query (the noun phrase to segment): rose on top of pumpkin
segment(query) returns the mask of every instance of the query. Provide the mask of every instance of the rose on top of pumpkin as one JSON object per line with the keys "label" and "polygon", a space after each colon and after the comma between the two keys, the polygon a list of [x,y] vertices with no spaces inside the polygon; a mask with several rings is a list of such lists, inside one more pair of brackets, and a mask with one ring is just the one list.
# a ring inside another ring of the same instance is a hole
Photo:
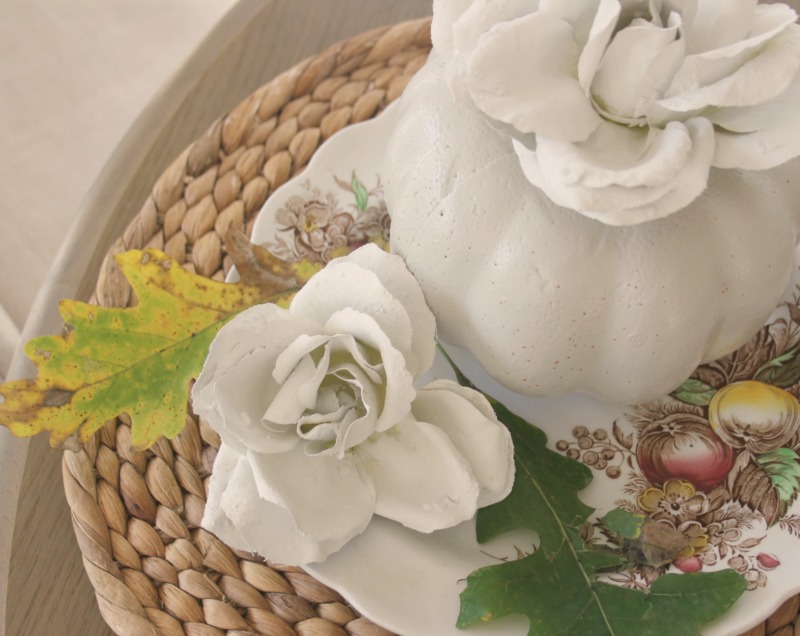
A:
{"label": "rose on top of pumpkin", "polygon": [[795,12],[784,4],[759,5],[753,0],[540,0],[435,0],[432,32],[435,51],[445,59],[447,80],[455,98],[483,112],[503,134],[509,134],[526,178],[556,203],[612,225],[628,225],[665,216],[688,205],[705,190],[711,167],[756,170],[774,167],[800,154],[800,119],[795,115],[800,97],[800,29]]}

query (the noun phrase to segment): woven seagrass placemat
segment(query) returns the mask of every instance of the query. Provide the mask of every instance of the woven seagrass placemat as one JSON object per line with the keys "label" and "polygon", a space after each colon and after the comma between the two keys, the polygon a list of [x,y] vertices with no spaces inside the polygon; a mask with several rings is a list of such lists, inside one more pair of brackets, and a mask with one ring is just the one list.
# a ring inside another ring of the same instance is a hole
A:
{"label": "woven seagrass placemat", "polygon": [[[199,526],[205,503],[207,484],[220,441],[215,432],[187,411],[185,430],[174,440],[162,439],[146,452],[131,451],[130,422],[124,416],[109,422],[80,452],[64,452],[63,477],[78,543],[103,616],[114,631],[121,635],[212,636],[256,634],[267,636],[377,636],[390,634],[359,615],[341,596],[296,567],[286,568],[231,549]],[[341,43],[297,65],[255,92],[187,148],[158,179],[140,212],[111,249],[101,269],[93,301],[103,306],[124,307],[136,302],[111,256],[130,249],[160,248],[191,271],[222,281],[231,265],[221,238],[231,225],[249,232],[260,208],[274,190],[301,171],[320,143],[343,127],[373,117],[398,96],[430,52],[430,20],[424,19],[372,31]],[[747,634],[800,635],[800,598],[792,597],[766,622]]]}

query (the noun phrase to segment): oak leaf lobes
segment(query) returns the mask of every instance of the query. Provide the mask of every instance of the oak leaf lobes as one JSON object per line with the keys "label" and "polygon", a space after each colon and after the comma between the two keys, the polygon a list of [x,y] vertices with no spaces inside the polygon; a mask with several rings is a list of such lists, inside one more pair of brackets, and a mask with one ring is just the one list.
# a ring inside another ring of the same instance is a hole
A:
{"label": "oak leaf lobes", "polygon": [[594,511],[580,501],[578,494],[591,480],[590,471],[580,463],[563,457],[546,448],[546,435],[496,401],[490,399],[498,417],[510,430],[514,442],[517,471],[513,490],[505,500],[477,512],[477,540],[483,542],[511,530],[525,528],[538,533],[540,544],[534,553],[521,559],[479,569],[468,576],[467,587],[461,592],[461,607],[458,623],[460,628],[512,614],[526,615],[530,621],[529,634],[593,634],[611,636],[698,634],[701,626],[724,613],[745,590],[745,579],[732,570],[691,574],[665,574],[658,578],[647,592],[625,588],[602,582],[598,577],[600,573],[624,570],[628,565],[625,553],[597,548],[584,542],[578,530]]}
{"label": "oak leaf lobes", "polygon": [[252,285],[220,283],[188,272],[165,254],[155,249],[133,250],[116,256],[116,260],[139,300],[136,306],[129,308],[106,308],[70,300],[61,301],[59,308],[65,323],[71,327],[65,335],[37,337],[26,344],[25,352],[37,366],[37,378],[14,381],[0,385],[0,425],[6,426],[16,436],[25,437],[49,430],[51,446],[61,446],[76,435],[79,442],[84,442],[108,420],[126,412],[131,417],[133,446],[145,449],[162,436],[173,438],[183,429],[190,383],[200,372],[211,342],[222,325],[242,310],[261,302],[273,302],[286,306],[297,290],[313,272],[294,267],[294,280],[287,279],[286,289],[266,297],[262,291]]}

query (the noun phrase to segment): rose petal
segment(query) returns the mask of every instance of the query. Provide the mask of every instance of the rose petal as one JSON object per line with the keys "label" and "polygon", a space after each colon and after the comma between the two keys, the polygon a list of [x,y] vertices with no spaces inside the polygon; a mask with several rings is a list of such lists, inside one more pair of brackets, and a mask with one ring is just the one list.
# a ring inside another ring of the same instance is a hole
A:
{"label": "rose petal", "polygon": [[619,118],[632,123],[644,114],[647,106],[651,100],[661,97],[683,61],[685,45],[683,39],[678,37],[680,22],[674,19],[668,28],[660,28],[648,23],[642,26],[625,28],[615,36],[608,47],[592,83],[592,93],[597,103],[613,118]]}
{"label": "rose petal", "polygon": [[[543,166],[545,177],[552,180],[559,179],[566,185],[590,188],[602,188],[615,185],[630,188],[641,186],[653,187],[671,183],[684,167],[692,151],[693,142],[689,129],[679,122],[671,122],[663,131],[628,127],[605,121],[588,141],[582,144],[568,144],[541,139],[537,149],[541,161],[547,164]],[[608,152],[608,148],[615,148],[613,153]]]}
{"label": "rose petal", "polygon": [[230,370],[218,374],[214,387],[213,399],[220,414],[218,419],[196,410],[200,414],[204,416],[220,435],[223,441],[242,453],[248,448],[253,448],[261,452],[281,452],[294,446],[298,441],[292,432],[276,429],[262,420],[263,413],[270,403],[270,398],[278,394],[281,388],[279,384],[269,381],[270,364],[274,359],[272,350],[261,348],[245,356]]}
{"label": "rose petal", "polygon": [[[780,125],[787,121],[797,119],[797,105],[800,101],[800,72],[793,77],[788,89],[777,97],[764,103],[749,107],[713,108],[706,109],[703,114],[718,127],[734,133],[745,133],[761,131]],[[792,139],[786,139],[791,143]]]}
{"label": "rose petal", "polygon": [[374,245],[367,245],[346,256],[345,260],[355,263],[375,273],[386,288],[405,307],[411,321],[412,335],[411,348],[414,354],[408,362],[409,370],[415,378],[429,369],[436,353],[435,338],[435,319],[425,300],[421,287],[407,268],[403,259],[395,255],[388,254]]}
{"label": "rose petal", "polygon": [[[205,362],[203,372],[193,387],[199,391],[204,389],[216,372],[221,361],[239,358],[253,350],[253,344],[257,347],[268,343],[272,340],[269,331],[264,329],[265,325],[275,321],[293,322],[288,311],[272,304],[261,304],[245,310],[222,327],[214,339]],[[258,343],[254,343],[253,334],[262,336]],[[222,367],[231,366],[230,363]]]}
{"label": "rose petal", "polygon": [[579,54],[578,45],[572,37],[572,28],[569,23],[550,13],[538,12],[513,21],[497,24],[482,36],[468,63],[469,74],[465,80],[467,88],[476,105],[488,115],[498,120],[512,125],[522,133],[534,133],[569,141],[585,140],[601,121],[577,80],[575,69]]}
{"label": "rose petal", "polygon": [[391,433],[372,437],[354,450],[373,482],[376,494],[375,512],[417,531],[428,532],[452,526],[471,518],[477,509],[479,486],[468,463],[441,429],[431,424],[408,419],[394,427]]}
{"label": "rose petal", "polygon": [[582,48],[588,41],[592,27],[596,19],[601,0],[540,0],[539,11],[551,13],[568,22],[573,27],[573,37]]}
{"label": "rose petal", "polygon": [[408,312],[400,300],[394,297],[381,281],[377,275],[355,263],[342,259],[336,259],[308,281],[295,297],[289,307],[292,314],[305,317],[324,325],[338,311],[346,309],[363,313],[373,318],[379,326],[381,331],[387,335],[393,346],[402,353],[408,364],[416,365],[411,319]]}
{"label": "rose petal", "polygon": [[[705,190],[714,149],[714,131],[709,121],[702,118],[694,118],[685,123],[673,122],[669,125],[678,128],[685,126],[691,140],[691,152],[680,167],[680,172],[669,181],[653,186],[644,185],[628,187],[614,184],[613,165],[600,168],[592,165],[588,158],[568,145],[544,140],[534,153],[517,142],[513,144],[526,178],[541,189],[557,204],[577,211],[610,225],[628,225],[663,217],[685,207]],[[636,178],[643,178],[663,160],[666,164],[680,147],[672,141],[664,147],[670,149],[671,155],[650,157],[651,164],[619,167],[619,179],[625,183],[635,183]],[[589,187],[582,185],[583,181],[599,183],[606,181],[613,184],[605,187]],[[564,173],[580,176],[580,182],[572,178],[569,184],[561,179]],[[614,160],[610,155],[599,159]]]}
{"label": "rose petal", "polygon": [[[212,532],[232,548],[256,552],[257,548],[259,533],[248,532],[248,527],[255,525],[254,520],[242,524],[241,513],[246,511],[237,503],[247,501],[252,502],[247,506],[247,510],[259,509],[264,510],[263,505],[274,506],[259,499],[245,457],[233,451],[223,443],[220,447],[214,465],[214,473],[211,478],[208,497],[201,522],[201,527]],[[232,517],[236,518],[236,522],[230,517],[222,505],[223,499],[230,510]],[[227,450],[230,466],[224,467]],[[238,493],[238,497],[232,497],[230,489]]]}
{"label": "rose petal", "polygon": [[223,326],[211,346],[203,369],[192,390],[193,407],[196,413],[205,418],[220,435],[223,441],[241,452],[253,447],[261,452],[282,449],[295,443],[279,435],[272,434],[258,422],[280,387],[270,376],[279,353],[301,334],[320,330],[317,324],[291,315],[288,311],[271,304],[265,304],[250,308]]}
{"label": "rose petal", "polygon": [[[698,0],[661,0],[661,16],[669,16],[674,13],[680,15],[683,21],[685,29],[689,25],[694,24],[698,10]],[[756,0],[745,0],[748,1],[758,1]]]}
{"label": "rose petal", "polygon": [[665,94],[665,98],[657,102],[660,107],[678,113],[688,112],[707,106],[747,106],[769,100],[784,91],[800,65],[800,58],[798,54],[800,26],[792,25],[797,16],[793,11],[784,5],[759,5],[751,37],[728,47],[687,57]]}
{"label": "rose petal", "polygon": [[702,0],[696,7],[696,12],[691,20],[684,12],[686,27],[687,48],[689,53],[693,54],[721,48],[734,44],[747,37],[753,21],[758,0]]}
{"label": "rose petal", "polygon": [[[473,0],[468,8],[460,14],[457,20],[451,21],[452,35],[455,52],[464,55],[475,49],[481,37],[495,25],[516,20],[536,12],[539,6],[539,0],[506,0],[502,2],[495,0]],[[443,3],[437,2],[434,8],[434,21],[439,20],[435,13],[435,9],[451,1]],[[453,15],[452,10],[441,16],[445,19],[451,19]]]}
{"label": "rose petal", "polygon": [[[228,445],[223,442],[217,452],[210,481],[203,519],[201,525],[206,528],[208,524],[223,523],[227,518],[221,510],[220,506],[222,494],[229,484],[231,476],[243,455],[235,451]],[[217,517],[223,518],[217,521]]]}
{"label": "rose petal", "polygon": [[797,105],[800,100],[800,72],[794,76],[788,89],[774,100],[753,107],[709,109],[709,117],[718,127],[716,135],[716,150],[713,162],[714,167],[753,170],[762,170],[772,168],[800,155],[800,119],[796,116]]}
{"label": "rose petal", "polygon": [[373,513],[375,504],[375,492],[372,485],[362,472],[352,456],[348,455],[341,459],[327,455],[307,456],[299,446],[288,452],[272,455],[248,452],[247,457],[259,496],[265,501],[272,503],[288,511],[299,531],[312,537],[317,541],[337,541],[346,540],[363,531]]}
{"label": "rose petal", "polygon": [[374,317],[348,307],[335,312],[328,320],[322,328],[328,333],[339,335],[331,336],[330,353],[339,352],[354,360],[368,372],[372,382],[381,382],[381,375],[379,370],[382,364],[382,354],[384,350],[393,351],[404,359],[401,352],[394,348],[393,344]]}
{"label": "rose petal", "polygon": [[[494,0],[473,0],[465,10],[461,11],[463,6],[460,1],[443,14],[441,22],[435,14],[432,26],[432,37],[445,42],[444,49],[434,48],[434,55],[442,54],[446,62],[444,74],[445,80],[453,96],[459,101],[466,103],[470,101],[464,81],[467,76],[467,62],[476,46],[478,40],[494,23],[515,19],[536,10],[538,0],[511,0],[499,3]],[[445,29],[450,29],[450,34],[444,38],[438,34]],[[451,4],[449,0],[444,5]]]}
{"label": "rose petal", "polygon": [[620,4],[618,0],[601,0],[587,40],[581,51],[578,66],[578,73],[579,83],[586,95],[590,95],[590,88],[604,53],[611,38],[620,16]]}
{"label": "rose petal", "polygon": [[748,133],[737,133],[718,130],[716,134],[716,152],[714,156],[713,165],[720,168],[735,168],[747,170],[763,170],[775,167],[800,155],[800,118],[794,116],[779,119],[769,128]]}
{"label": "rose petal", "polygon": [[[279,386],[277,391],[260,419],[272,423],[293,427],[297,421],[307,409],[312,409],[316,406],[319,387],[324,377],[325,368],[321,365],[316,365],[309,355],[305,355],[297,360],[291,372],[285,376],[273,372],[273,378]],[[285,356],[288,350],[284,350],[278,358],[275,368],[280,364],[281,357]]]}
{"label": "rose petal", "polygon": [[480,493],[477,504],[481,507],[500,501],[509,494],[514,480],[514,462],[512,441],[508,430],[498,421],[492,408],[483,395],[449,380],[437,380],[420,390],[412,406],[412,413],[417,420],[428,422],[440,428],[470,465],[480,487]]}
{"label": "rose petal", "polygon": [[433,0],[433,18],[431,26],[431,36],[433,45],[438,52],[447,57],[451,57],[454,51],[453,36],[453,26],[461,15],[471,6],[473,0]]}
{"label": "rose petal", "polygon": [[232,548],[254,552],[274,561],[289,565],[300,565],[311,562],[324,560],[327,556],[340,549],[350,538],[319,540],[299,531],[286,510],[260,498],[247,459],[223,444],[220,448],[216,459],[209,489],[209,495],[201,525],[205,529],[213,533]]}

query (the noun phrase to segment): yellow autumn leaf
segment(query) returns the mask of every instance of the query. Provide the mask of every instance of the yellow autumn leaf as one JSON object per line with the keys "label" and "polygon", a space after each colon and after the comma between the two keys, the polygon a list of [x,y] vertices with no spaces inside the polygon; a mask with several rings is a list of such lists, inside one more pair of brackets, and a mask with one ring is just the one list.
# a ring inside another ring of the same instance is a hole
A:
{"label": "yellow autumn leaf", "polygon": [[140,301],[135,307],[122,309],[101,307],[70,300],[61,301],[60,312],[69,329],[66,335],[37,337],[26,345],[25,352],[37,366],[37,378],[14,381],[0,385],[0,423],[17,436],[30,436],[49,430],[51,446],[60,446],[75,436],[83,443],[108,420],[126,412],[132,420],[132,443],[138,449],[149,447],[161,436],[172,438],[183,429],[190,383],[200,372],[211,342],[222,325],[245,308],[261,302],[272,302],[286,306],[297,290],[315,271],[306,264],[290,265],[288,271],[294,273],[294,287],[267,297],[258,288],[241,284],[220,283],[188,272],[164,253],[152,249],[145,251],[128,251],[115,258]]}

